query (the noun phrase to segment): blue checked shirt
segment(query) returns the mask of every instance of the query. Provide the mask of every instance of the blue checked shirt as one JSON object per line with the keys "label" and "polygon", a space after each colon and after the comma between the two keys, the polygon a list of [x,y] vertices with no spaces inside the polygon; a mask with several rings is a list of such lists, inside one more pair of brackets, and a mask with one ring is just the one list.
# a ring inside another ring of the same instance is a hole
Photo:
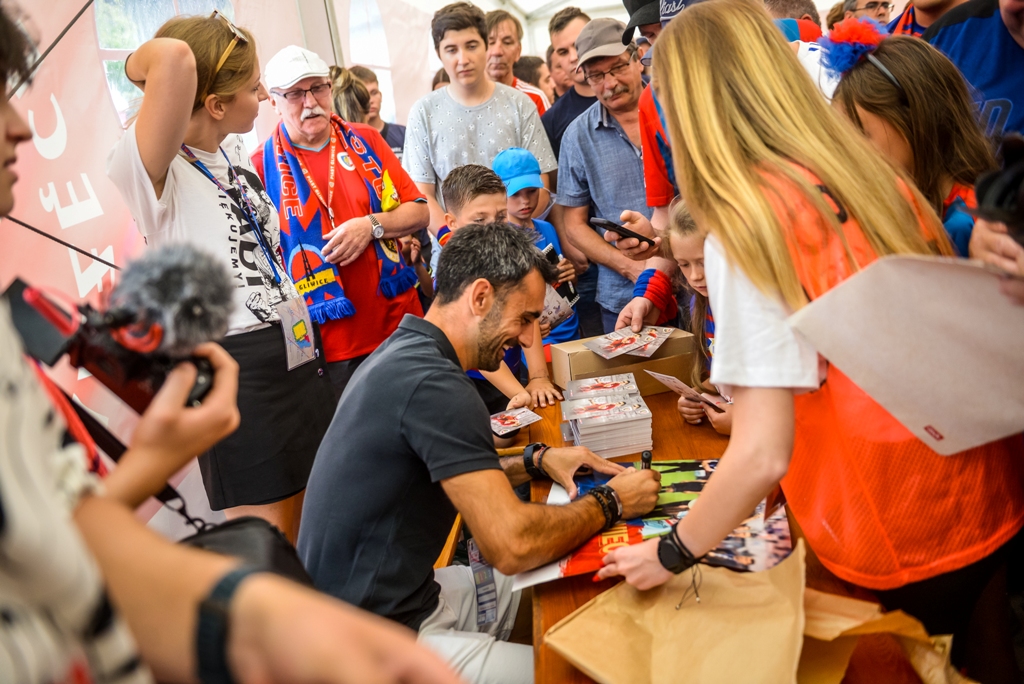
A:
{"label": "blue checked shirt", "polygon": [[[591,206],[594,216],[617,222],[623,210],[635,210],[650,218],[652,213],[646,202],[641,148],[635,146],[616,119],[610,115],[600,102],[596,102],[577,118],[566,130],[562,138],[558,167],[557,204],[568,207]],[[598,265],[597,303],[604,309],[617,313],[632,299],[633,283],[608,267]]]}

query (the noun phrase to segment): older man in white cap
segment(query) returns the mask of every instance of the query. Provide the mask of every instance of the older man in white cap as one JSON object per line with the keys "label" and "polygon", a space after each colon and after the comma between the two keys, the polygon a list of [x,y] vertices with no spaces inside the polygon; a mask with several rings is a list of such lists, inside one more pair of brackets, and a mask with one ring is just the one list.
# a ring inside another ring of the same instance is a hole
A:
{"label": "older man in white cap", "polygon": [[265,78],[272,104],[281,117],[280,125],[251,158],[280,214],[282,246],[286,265],[314,320],[320,324],[328,371],[339,399],[357,367],[394,331],[405,314],[423,315],[415,287],[418,280],[414,269],[404,263],[398,239],[426,227],[429,217],[425,200],[379,132],[369,125],[345,122],[331,113],[331,84],[328,65],[317,54],[297,46],[287,46],[266,63]]}

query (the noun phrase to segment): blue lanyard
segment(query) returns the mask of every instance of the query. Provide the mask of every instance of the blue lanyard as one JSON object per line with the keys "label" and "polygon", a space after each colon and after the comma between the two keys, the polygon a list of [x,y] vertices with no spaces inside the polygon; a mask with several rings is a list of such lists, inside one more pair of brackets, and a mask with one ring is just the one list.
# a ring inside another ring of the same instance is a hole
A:
{"label": "blue lanyard", "polygon": [[242,200],[241,204],[234,202],[227,190],[205,165],[202,161],[197,158],[186,145],[182,144],[181,149],[193,166],[212,182],[231,201],[242,211],[250,225],[260,247],[268,261],[274,277],[275,285],[281,285],[281,279],[278,273],[273,255],[265,242],[261,227],[257,219],[257,213],[242,184],[237,178],[232,164],[222,148],[218,148],[226,160],[228,168],[228,175],[232,185],[236,187]]}

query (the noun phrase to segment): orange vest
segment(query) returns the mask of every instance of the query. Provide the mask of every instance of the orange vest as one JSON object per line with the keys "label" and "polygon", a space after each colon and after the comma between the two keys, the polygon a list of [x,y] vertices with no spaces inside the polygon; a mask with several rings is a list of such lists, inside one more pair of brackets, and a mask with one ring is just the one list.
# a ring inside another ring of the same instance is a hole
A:
{"label": "orange vest", "polygon": [[[906,429],[831,363],[824,384],[817,391],[795,396],[795,442],[790,466],[782,484],[789,506],[813,550],[828,569],[840,578],[867,588],[885,590],[920,581],[970,565],[997,550],[1024,525],[1024,439],[1019,435],[950,456],[939,456]],[[841,242],[817,211],[794,190],[780,193],[786,203],[768,193],[787,230],[788,247],[800,281],[812,301],[852,274]],[[841,222],[854,259],[862,268],[877,258],[856,221],[823,189]],[[821,188],[819,180],[807,171],[806,177]]]}

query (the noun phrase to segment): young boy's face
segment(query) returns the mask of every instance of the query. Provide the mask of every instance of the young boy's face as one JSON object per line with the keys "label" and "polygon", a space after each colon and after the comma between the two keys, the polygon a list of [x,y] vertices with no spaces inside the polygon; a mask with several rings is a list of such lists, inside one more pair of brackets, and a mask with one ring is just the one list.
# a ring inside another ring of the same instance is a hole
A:
{"label": "young boy's face", "polygon": [[507,209],[509,217],[517,221],[525,221],[530,219],[535,211],[539,201],[539,188],[524,188],[507,198]]}
{"label": "young boy's face", "polygon": [[506,205],[506,196],[502,194],[491,194],[487,195],[479,195],[466,202],[455,214],[446,213],[445,217],[449,229],[454,231],[463,226],[475,224],[486,224],[505,221],[507,216]]}

